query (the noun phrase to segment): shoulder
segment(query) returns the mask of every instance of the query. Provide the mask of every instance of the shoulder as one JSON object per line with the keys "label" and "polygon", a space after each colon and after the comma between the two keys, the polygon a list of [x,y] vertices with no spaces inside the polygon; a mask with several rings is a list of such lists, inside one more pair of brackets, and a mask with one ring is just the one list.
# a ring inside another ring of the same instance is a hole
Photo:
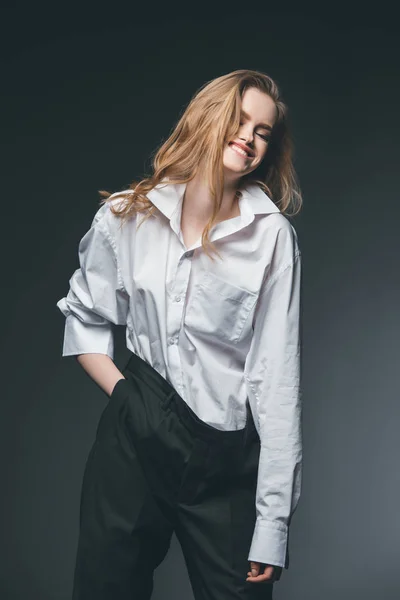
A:
{"label": "shoulder", "polygon": [[98,209],[95,214],[92,221],[91,227],[100,229],[114,238],[116,238],[121,227],[122,221],[120,216],[113,211],[119,212],[125,205],[132,190],[127,190],[113,193]]}
{"label": "shoulder", "polygon": [[298,255],[300,255],[300,250],[298,236],[296,229],[289,219],[289,218],[280,212],[268,214],[267,221],[267,234],[272,245],[274,254],[278,255],[279,263],[284,264],[293,262]]}
{"label": "shoulder", "polygon": [[[266,238],[270,242],[266,244],[267,250],[266,266],[262,291],[262,294],[271,289],[274,283],[276,289],[276,282],[283,281],[282,277],[284,273],[288,273],[297,274],[301,272],[301,254],[298,242],[298,236],[295,228],[287,217],[280,212],[272,213],[267,216],[268,226],[265,232]],[[289,280],[293,276],[289,274]]]}

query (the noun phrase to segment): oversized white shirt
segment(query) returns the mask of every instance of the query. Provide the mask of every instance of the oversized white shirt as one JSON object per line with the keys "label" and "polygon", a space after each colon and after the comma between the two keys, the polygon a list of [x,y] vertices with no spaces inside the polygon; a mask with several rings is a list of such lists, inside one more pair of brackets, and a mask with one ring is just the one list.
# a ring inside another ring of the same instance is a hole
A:
{"label": "oversized white shirt", "polygon": [[[213,225],[210,236],[224,260],[212,262],[202,249],[200,237],[189,249],[185,245],[180,227],[183,196],[186,184],[171,184],[166,179],[147,195],[158,210],[137,229],[144,214],[135,214],[121,227],[121,220],[111,212],[108,202],[97,210],[90,228],[79,243],[79,267],[69,279],[69,293],[56,304],[66,318],[62,356],[99,352],[114,358],[113,324],[126,326],[126,346],[166,378],[201,420],[218,429],[228,430],[244,428],[246,419],[246,402],[248,398],[261,443],[256,496],[256,522],[248,560],[288,567],[288,527],[301,494],[302,446],[300,372],[300,319],[301,255],[295,228],[257,184],[247,184],[239,201],[240,215]],[[124,200],[118,191],[110,197],[113,204]]]}

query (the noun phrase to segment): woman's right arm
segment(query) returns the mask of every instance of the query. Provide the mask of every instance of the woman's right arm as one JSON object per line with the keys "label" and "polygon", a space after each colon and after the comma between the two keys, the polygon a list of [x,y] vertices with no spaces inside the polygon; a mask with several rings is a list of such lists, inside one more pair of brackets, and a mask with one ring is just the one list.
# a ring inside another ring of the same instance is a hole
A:
{"label": "woman's right arm", "polygon": [[99,386],[108,396],[111,396],[113,389],[117,382],[124,377],[110,357],[106,355],[102,354],[88,353],[90,354],[82,354],[77,356],[77,360],[82,367],[86,372]]}
{"label": "woman's right arm", "polygon": [[96,213],[89,231],[84,235],[79,244],[79,258],[80,268],[75,271],[69,281],[70,287],[68,294],[57,302],[57,306],[66,318],[62,356],[76,356],[77,360],[87,373],[109,397],[118,380],[124,377],[113,362],[114,342],[112,324],[126,325],[129,306],[129,297],[123,285],[118,264],[117,246],[107,222],[111,217],[116,219],[111,213],[108,205],[104,204]]}

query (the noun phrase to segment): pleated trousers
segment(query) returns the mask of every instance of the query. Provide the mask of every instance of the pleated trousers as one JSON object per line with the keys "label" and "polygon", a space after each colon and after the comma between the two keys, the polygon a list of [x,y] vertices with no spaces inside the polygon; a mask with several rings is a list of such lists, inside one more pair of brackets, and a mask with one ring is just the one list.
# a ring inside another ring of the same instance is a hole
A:
{"label": "pleated trousers", "polygon": [[[272,598],[274,582],[256,583],[246,581],[249,564],[247,559],[256,520],[255,499],[260,443],[248,403],[246,427],[239,430],[219,430],[201,420],[165,378],[136,354],[130,353],[127,365],[122,371],[125,378],[117,382],[99,420],[95,439],[86,461],[81,491],[79,533],[73,584],[73,600],[149,600],[152,596],[154,571],[167,555],[173,532],[180,543],[195,600],[268,600]],[[176,597],[180,598],[180,573],[176,573]]]}

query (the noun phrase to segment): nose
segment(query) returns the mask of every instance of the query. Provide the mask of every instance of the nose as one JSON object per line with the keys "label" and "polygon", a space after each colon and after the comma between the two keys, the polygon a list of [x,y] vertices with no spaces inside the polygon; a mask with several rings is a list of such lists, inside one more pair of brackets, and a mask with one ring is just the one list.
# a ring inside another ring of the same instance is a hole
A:
{"label": "nose", "polygon": [[250,144],[253,140],[252,128],[251,130],[250,126],[247,130],[243,127],[240,132],[240,133],[239,137],[246,143]]}

